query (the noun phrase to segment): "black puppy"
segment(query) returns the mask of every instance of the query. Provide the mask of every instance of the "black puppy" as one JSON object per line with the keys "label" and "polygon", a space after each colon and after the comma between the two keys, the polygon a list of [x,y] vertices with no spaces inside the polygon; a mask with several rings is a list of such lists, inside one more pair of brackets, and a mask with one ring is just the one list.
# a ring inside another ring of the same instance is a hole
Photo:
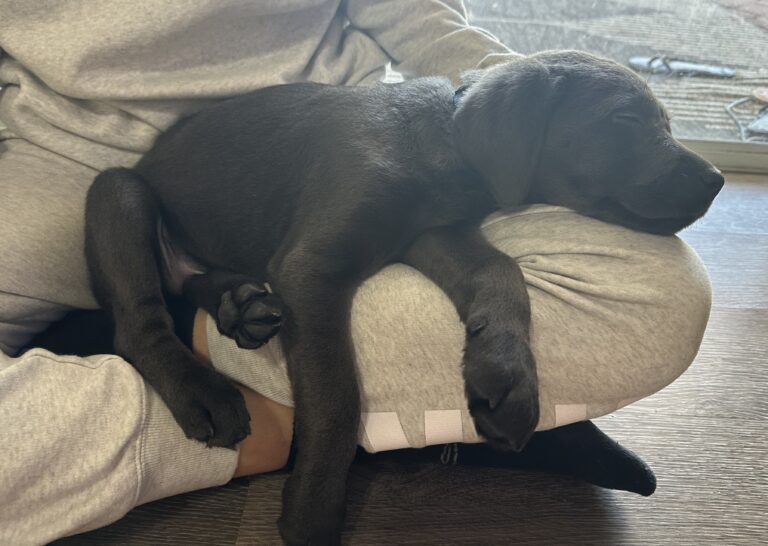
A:
{"label": "black puppy", "polygon": [[215,446],[232,446],[249,432],[248,416],[238,391],[219,373],[201,365],[174,335],[172,321],[164,308],[157,226],[208,271],[184,281],[183,295],[215,317],[219,329],[245,347],[257,347],[280,328],[295,399],[295,440],[298,452],[293,474],[286,483],[280,531],[288,544],[337,544],[344,510],[346,474],[355,450],[360,405],[349,326],[350,301],[358,284],[389,262],[403,261],[435,281],[451,297],[467,330],[464,371],[468,404],[479,431],[495,446],[520,451],[538,423],[537,377],[529,342],[530,306],[521,272],[515,262],[489,245],[478,231],[479,221],[496,208],[534,201],[567,206],[596,218],[655,233],[672,234],[702,216],[724,182],[718,171],[672,138],[666,113],[642,80],[615,63],[577,52],[546,52],[469,75],[467,85],[455,91],[446,79],[432,78],[358,88],[300,84],[272,87],[224,102],[175,124],[133,169],[111,169],[100,174],[88,193],[86,250],[95,294],[116,321],[115,346],[161,395],[187,435]]}

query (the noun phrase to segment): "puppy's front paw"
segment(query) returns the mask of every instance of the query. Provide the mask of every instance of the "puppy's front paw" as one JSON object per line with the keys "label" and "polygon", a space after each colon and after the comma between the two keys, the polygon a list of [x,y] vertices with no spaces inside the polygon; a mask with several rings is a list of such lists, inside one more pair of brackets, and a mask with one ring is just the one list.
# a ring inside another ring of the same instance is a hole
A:
{"label": "puppy's front paw", "polygon": [[466,394],[470,411],[479,432],[493,445],[503,449],[522,450],[532,435],[539,419],[538,384],[534,358],[527,340],[512,326],[482,318],[468,320],[467,327],[467,338],[464,357],[464,375]]}
{"label": "puppy's front paw", "polygon": [[280,328],[282,307],[278,298],[263,287],[253,283],[245,283],[222,294],[216,318],[216,322],[220,332],[235,340],[239,347],[249,349],[258,348],[276,334]]}
{"label": "puppy's front paw", "polygon": [[250,418],[243,396],[230,380],[215,370],[200,365],[196,363],[173,389],[169,395],[163,397],[166,403],[187,437],[206,443],[208,446],[231,447],[243,440],[250,432]]}

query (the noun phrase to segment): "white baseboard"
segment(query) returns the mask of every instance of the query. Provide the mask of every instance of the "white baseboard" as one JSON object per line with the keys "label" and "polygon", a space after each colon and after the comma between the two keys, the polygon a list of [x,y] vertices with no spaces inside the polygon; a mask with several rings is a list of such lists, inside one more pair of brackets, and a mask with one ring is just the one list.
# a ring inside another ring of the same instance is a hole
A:
{"label": "white baseboard", "polygon": [[762,144],[746,142],[732,142],[679,139],[683,144],[709,161],[725,172],[732,172],[762,174],[768,174],[768,144]]}

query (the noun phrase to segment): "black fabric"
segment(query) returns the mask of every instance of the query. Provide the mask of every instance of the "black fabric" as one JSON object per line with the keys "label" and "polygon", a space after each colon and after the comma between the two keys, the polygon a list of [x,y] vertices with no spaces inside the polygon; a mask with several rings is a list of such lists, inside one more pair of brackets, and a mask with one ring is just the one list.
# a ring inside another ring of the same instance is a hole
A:
{"label": "black fabric", "polygon": [[69,313],[61,320],[52,324],[44,331],[31,340],[26,349],[38,347],[46,349],[56,354],[84,356],[99,354],[114,354],[113,338],[114,334],[114,326],[108,313],[101,310],[77,310]]}
{"label": "black fabric", "polygon": [[167,295],[165,296],[167,308],[174,321],[174,330],[176,335],[187,347],[192,348],[192,340],[195,315],[198,310],[182,297],[176,297]]}
{"label": "black fabric", "polygon": [[604,488],[629,491],[649,497],[656,489],[656,481],[653,471],[642,459],[610,438],[590,421],[586,421],[536,433],[523,451],[518,453],[496,451],[483,444],[466,444],[456,446],[455,464],[526,469],[570,476]]}
{"label": "black fabric", "polygon": [[656,480],[653,472],[642,459],[607,436],[590,421],[585,421],[534,434],[527,446],[521,452],[501,451],[484,444],[453,444],[429,446],[418,450],[408,449],[369,454],[359,448],[356,460],[360,463],[371,463],[375,460],[397,462],[405,461],[456,466],[530,470],[552,474],[566,475],[604,488],[629,491],[647,496],[655,492]]}
{"label": "black fabric", "polygon": [[[32,339],[25,350],[37,347],[43,348],[57,354],[84,356],[99,354],[114,354],[114,325],[108,313],[102,310],[76,310],[69,313],[59,321],[52,324],[44,331]],[[174,321],[175,333],[186,346],[191,349],[194,319],[197,310],[182,298],[166,295],[166,305]]]}

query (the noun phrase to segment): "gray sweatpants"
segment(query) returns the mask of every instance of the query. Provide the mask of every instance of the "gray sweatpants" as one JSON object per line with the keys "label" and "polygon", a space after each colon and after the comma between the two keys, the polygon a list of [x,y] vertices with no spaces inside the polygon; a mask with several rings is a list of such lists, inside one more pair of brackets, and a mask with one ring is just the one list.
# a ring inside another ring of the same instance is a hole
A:
{"label": "gray sweatpants", "polygon": [[38,332],[73,308],[97,308],[89,288],[83,252],[85,194],[97,171],[19,139],[0,140],[0,351],[13,355]]}
{"label": "gray sweatpants", "polygon": [[[34,349],[18,359],[10,356],[45,325],[73,307],[94,307],[83,262],[83,207],[86,190],[95,173],[90,169],[17,139],[0,142],[0,342],[0,425],[5,437],[0,446],[0,544],[37,544],[111,523],[137,504],[182,492],[227,483],[234,471],[238,454],[227,449],[207,449],[185,437],[161,401],[129,364],[114,355],[75,359]],[[605,224],[557,207],[537,206],[492,216],[482,229],[492,243],[518,260],[525,274],[533,309],[533,347],[541,380],[541,429],[604,414],[662,388],[688,368],[699,346],[709,313],[710,293],[706,273],[696,255],[678,238],[647,235]],[[402,265],[390,266],[365,283],[354,300],[353,331],[364,399],[360,443],[371,451],[454,441],[478,441],[464,405],[460,368],[463,329],[448,299],[417,272]],[[291,405],[291,397],[278,344],[274,341],[257,351],[239,351],[209,326],[208,335],[215,366],[240,382],[273,399]]]}

